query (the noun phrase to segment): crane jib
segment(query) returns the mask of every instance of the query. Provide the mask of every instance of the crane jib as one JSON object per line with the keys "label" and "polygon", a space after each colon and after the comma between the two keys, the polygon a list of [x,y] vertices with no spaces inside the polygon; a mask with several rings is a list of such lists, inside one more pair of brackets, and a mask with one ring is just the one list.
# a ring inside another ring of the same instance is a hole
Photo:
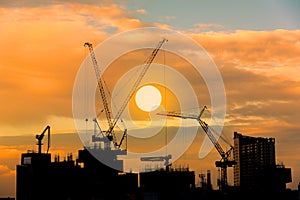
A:
{"label": "crane jib", "polygon": [[231,167],[236,164],[236,160],[229,160],[230,154],[233,150],[233,146],[230,146],[230,147],[229,151],[224,151],[218,141],[214,136],[212,132],[214,130],[210,127],[209,127],[207,123],[200,119],[203,113],[207,106],[203,106],[205,107],[203,108],[198,116],[192,115],[186,115],[179,113],[157,113],[160,115],[175,117],[177,117],[185,119],[196,119],[216,149],[220,155],[221,156],[221,160],[215,162],[216,166],[221,168],[221,176],[220,183],[219,185],[221,190],[225,189],[226,188],[228,184],[227,179],[227,167]]}
{"label": "crane jib", "polygon": [[165,42],[169,41],[166,39],[162,39],[164,40],[160,41],[156,48],[153,51],[151,55],[145,64],[143,69],[141,73],[135,82],[129,93],[129,94],[125,99],[120,109],[116,115],[115,119],[112,126],[109,131],[112,131],[117,122],[125,109],[128,103],[132,96],[133,96],[134,92],[140,83],[142,79],[146,73],[154,59],[164,42]]}
{"label": "crane jib", "polygon": [[113,132],[116,125],[122,114],[129,102],[139,84],[146,73],[157,54],[164,42],[167,42],[168,40],[164,38],[163,40],[159,42],[157,46],[153,51],[149,58],[147,60],[141,73],[136,80],[128,95],[125,99],[119,110],[116,115],[113,122],[107,101],[103,85],[103,80],[101,79],[101,75],[92,45],[92,44],[87,42],[83,45],[87,47],[88,47],[90,52],[90,56],[91,56],[95,72],[100,93],[103,103],[104,109],[109,127],[107,132],[106,130],[105,134],[106,132],[106,137],[111,141],[118,147],[120,147],[124,138],[126,137],[127,131],[126,129],[119,144],[117,144],[116,138],[114,133]]}

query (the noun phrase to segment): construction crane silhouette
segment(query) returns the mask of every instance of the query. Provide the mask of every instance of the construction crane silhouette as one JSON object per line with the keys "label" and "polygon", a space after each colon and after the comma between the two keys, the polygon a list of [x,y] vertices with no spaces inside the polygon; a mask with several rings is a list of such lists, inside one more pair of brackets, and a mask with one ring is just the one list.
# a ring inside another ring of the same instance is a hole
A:
{"label": "construction crane silhouette", "polygon": [[[111,111],[110,113],[109,106],[107,101],[106,94],[104,88],[104,82],[102,78],[101,79],[101,74],[99,69],[97,60],[96,59],[95,54],[93,50],[93,47],[91,43],[86,42],[84,45],[84,46],[89,48],[90,54],[92,60],[95,73],[96,76],[99,89],[102,100],[105,113],[106,117],[109,126],[110,128],[113,124],[111,116]],[[116,139],[116,138],[113,133],[114,132],[106,132],[106,137],[116,145],[117,144]],[[99,130],[102,132],[105,132],[101,130]]]}
{"label": "construction crane silhouette", "polygon": [[[157,54],[164,42],[167,42],[167,39],[164,38],[163,40],[159,42],[157,46],[152,52],[150,56],[146,61],[144,65],[140,74],[135,81],[133,86],[129,92],[128,96],[126,96],[123,103],[116,114],[114,118],[114,120],[112,120],[111,114],[107,100],[104,88],[104,82],[102,78],[101,79],[101,75],[93,48],[92,44],[87,42],[83,45],[89,48],[90,54],[93,64],[93,65],[97,80],[99,89],[101,96],[108,125],[108,130],[106,131],[101,130],[100,125],[99,127],[102,134],[103,132],[110,142],[111,140],[115,146],[115,147],[120,148],[124,139],[127,138],[127,129],[125,128],[124,132],[121,139],[119,143],[117,143],[117,139],[114,133],[114,129],[122,114],[129,102],[135,91],[139,85],[150,66]],[[96,139],[95,136],[94,139]]]}
{"label": "construction crane silhouette", "polygon": [[170,171],[169,170],[171,164],[169,160],[172,158],[171,154],[169,154],[165,156],[157,156],[141,157],[140,160],[143,161],[152,161],[150,162],[164,161],[164,165],[166,166],[166,171]]}
{"label": "construction crane silhouette", "polygon": [[[200,119],[204,111],[208,107],[204,106],[199,115],[188,114],[176,113],[174,112],[158,113],[158,115],[161,115],[173,117],[177,117],[185,119],[193,119],[197,120],[204,131],[211,141],[218,152],[220,154],[221,158],[220,160],[215,162],[216,167],[220,168],[221,169],[221,173],[220,178],[218,181],[218,185],[220,190],[226,190],[228,185],[227,174],[227,167],[231,167],[237,163],[233,160],[230,160],[231,154],[232,150],[233,152],[233,147],[234,146],[230,145],[230,149],[228,151],[224,151],[223,149],[214,135],[214,130],[210,127],[209,127],[207,123]],[[229,143],[226,141],[225,141],[225,142]]]}
{"label": "construction crane silhouette", "polygon": [[46,131],[47,131],[48,134],[47,135],[48,142],[47,143],[47,149],[46,153],[48,153],[50,148],[50,126],[48,125],[40,135],[37,134],[36,136],[38,148],[38,153],[41,154],[42,152],[41,153],[42,145],[43,145],[42,141],[45,135]]}

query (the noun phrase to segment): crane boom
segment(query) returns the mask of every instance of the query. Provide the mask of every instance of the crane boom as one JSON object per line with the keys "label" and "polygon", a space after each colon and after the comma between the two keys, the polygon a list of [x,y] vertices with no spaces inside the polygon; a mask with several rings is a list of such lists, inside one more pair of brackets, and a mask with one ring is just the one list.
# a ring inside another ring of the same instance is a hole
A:
{"label": "crane boom", "polygon": [[[103,103],[105,113],[106,117],[109,127],[112,127],[113,125],[111,116],[111,112],[110,112],[106,96],[103,84],[103,79],[101,78],[101,74],[98,65],[95,55],[94,50],[93,52],[93,47],[91,43],[86,42],[84,45],[86,48],[87,46],[90,52],[90,55],[92,59],[94,69],[96,76],[99,89],[100,93]],[[116,143],[116,139],[114,136],[112,131],[111,131],[107,133],[107,136],[109,140],[114,142],[115,143]]]}
{"label": "crane boom", "polygon": [[46,152],[48,153],[50,146],[50,126],[48,125],[40,135],[37,134],[36,136],[38,148],[38,153],[41,154],[41,146],[43,145],[42,142],[43,139],[46,131],[48,131],[48,137],[47,135],[48,139],[47,150]]}
{"label": "crane boom", "polygon": [[218,152],[221,156],[223,158],[224,158],[226,154],[220,145],[217,140],[211,132],[211,129],[209,128],[207,123],[200,119],[198,119],[198,121],[202,128],[206,133],[209,138],[214,145]]}
{"label": "crane boom", "polygon": [[167,168],[168,168],[170,164],[169,160],[172,158],[171,154],[166,155],[168,156],[157,156],[145,157],[141,157],[140,160],[143,161],[149,161],[153,162],[160,161],[165,161],[165,163],[164,163]]}
{"label": "crane boom", "polygon": [[216,161],[216,167],[220,167],[221,169],[221,178],[218,183],[220,190],[224,190],[226,189],[228,184],[227,181],[227,167],[231,167],[237,163],[233,160],[229,160],[230,155],[233,149],[233,147],[231,144],[229,150],[225,152],[217,140],[212,133],[213,129],[209,127],[207,123],[200,119],[204,111],[208,107],[204,106],[199,115],[185,114],[177,113],[173,112],[167,113],[158,113],[158,115],[162,115],[166,116],[177,117],[185,119],[196,119],[199,123],[202,128],[211,141],[218,152],[221,156],[221,160],[220,161]]}
{"label": "crane boom", "polygon": [[142,79],[146,73],[150,66],[157,54],[164,42],[167,42],[168,40],[164,38],[163,40],[159,42],[156,48],[155,48],[150,56],[145,63],[141,73],[136,80],[128,95],[125,99],[122,105],[117,113],[115,118],[113,122],[108,131],[109,133],[112,132],[115,126],[119,119],[126,107],[128,103],[132,96],[133,96],[134,92],[140,83]]}
{"label": "crane boom", "polygon": [[209,128],[208,124],[202,120],[201,121],[201,117],[206,108],[208,107],[204,106],[199,115],[187,114],[177,113],[173,112],[165,113],[158,113],[158,115],[162,115],[166,116],[177,117],[185,119],[195,119],[198,121],[202,128],[205,132],[217,150],[219,154],[220,154],[222,158],[225,157],[226,154],[220,145],[217,140],[214,136],[211,131],[211,128]]}
{"label": "crane boom", "polygon": [[121,140],[119,144],[118,145],[117,140],[114,133],[114,128],[116,125],[127,105],[134,93],[134,92],[140,83],[142,79],[146,73],[154,59],[164,42],[167,42],[167,39],[163,39],[163,40],[159,42],[157,46],[153,51],[149,58],[146,61],[141,73],[136,80],[128,95],[121,106],[114,119],[115,120],[112,120],[111,113],[108,104],[104,88],[104,82],[102,78],[101,79],[101,75],[93,48],[91,43],[85,42],[84,46],[89,48],[91,58],[92,58],[93,65],[96,76],[99,89],[103,103],[104,109],[108,123],[109,128],[108,129],[105,133],[107,138],[114,143],[115,146],[120,147],[127,134],[127,129],[125,129],[124,133]]}

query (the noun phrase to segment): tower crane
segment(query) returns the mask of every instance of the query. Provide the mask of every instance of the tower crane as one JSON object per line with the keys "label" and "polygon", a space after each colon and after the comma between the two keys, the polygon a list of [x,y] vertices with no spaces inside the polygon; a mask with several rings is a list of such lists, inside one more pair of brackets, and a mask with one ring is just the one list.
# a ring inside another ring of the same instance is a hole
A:
{"label": "tower crane", "polygon": [[[104,88],[104,83],[102,77],[101,79],[101,74],[99,69],[95,54],[93,50],[93,47],[91,43],[86,42],[84,45],[84,46],[89,48],[91,58],[92,58],[93,65],[95,73],[97,80],[97,82],[102,100],[105,113],[106,117],[109,127],[111,127],[113,123],[112,122],[111,114],[107,100]],[[106,137],[115,144],[116,144],[116,139],[112,131],[110,132],[106,132]],[[101,132],[103,132],[102,129]]]}
{"label": "tower crane", "polygon": [[103,84],[104,84],[103,80],[101,77],[101,75],[93,48],[92,44],[87,42],[83,45],[89,48],[91,58],[92,58],[94,68],[101,96],[103,103],[104,109],[108,123],[109,127],[107,131],[103,131],[108,139],[113,142],[114,145],[119,149],[122,144],[123,140],[127,137],[127,129],[125,129],[122,137],[119,143],[117,143],[117,141],[116,137],[114,133],[114,129],[117,123],[126,107],[134,93],[150,66],[157,54],[164,42],[167,42],[167,39],[163,39],[163,40],[159,42],[157,46],[152,52],[150,56],[146,61],[143,67],[141,72],[135,81],[133,86],[124,100],[124,101],[120,108],[116,114],[113,121],[112,119],[107,100]]}
{"label": "tower crane", "polygon": [[37,134],[36,136],[38,148],[38,153],[41,154],[41,146],[43,145],[42,141],[44,137],[46,130],[48,134],[47,137],[48,139],[47,150],[46,152],[48,153],[50,146],[50,126],[48,125],[40,135]]}
{"label": "tower crane", "polygon": [[218,185],[220,190],[226,190],[227,186],[228,186],[227,175],[227,167],[231,167],[237,163],[233,160],[230,160],[231,152],[233,151],[233,147],[234,146],[230,145],[230,149],[228,151],[224,151],[218,141],[215,137],[213,133],[215,131],[210,127],[209,127],[207,123],[200,119],[204,111],[208,107],[204,106],[199,115],[185,114],[171,112],[167,113],[158,113],[158,115],[162,115],[166,116],[177,117],[185,119],[196,119],[210,140],[211,141],[218,152],[220,154],[221,158],[220,160],[215,162],[216,167],[221,168],[221,176],[219,180],[218,181]]}

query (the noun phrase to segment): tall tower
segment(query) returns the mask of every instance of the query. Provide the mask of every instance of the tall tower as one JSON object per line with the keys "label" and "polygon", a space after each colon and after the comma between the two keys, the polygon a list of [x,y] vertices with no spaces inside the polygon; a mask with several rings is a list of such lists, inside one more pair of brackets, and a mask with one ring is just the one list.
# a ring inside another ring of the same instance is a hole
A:
{"label": "tall tower", "polygon": [[276,165],[275,148],[275,138],[270,138],[254,137],[246,136],[236,132],[234,132],[234,160],[236,161],[236,165],[234,167],[234,185],[239,187],[244,190],[257,191],[273,191],[271,190],[281,191],[286,189],[286,183],[291,182],[291,168],[285,168],[284,165]]}
{"label": "tall tower", "polygon": [[258,177],[263,171],[276,165],[275,158],[275,138],[266,138],[245,136],[234,131],[234,158],[237,163],[234,167],[234,185],[248,188],[252,188],[251,189],[257,185]]}

